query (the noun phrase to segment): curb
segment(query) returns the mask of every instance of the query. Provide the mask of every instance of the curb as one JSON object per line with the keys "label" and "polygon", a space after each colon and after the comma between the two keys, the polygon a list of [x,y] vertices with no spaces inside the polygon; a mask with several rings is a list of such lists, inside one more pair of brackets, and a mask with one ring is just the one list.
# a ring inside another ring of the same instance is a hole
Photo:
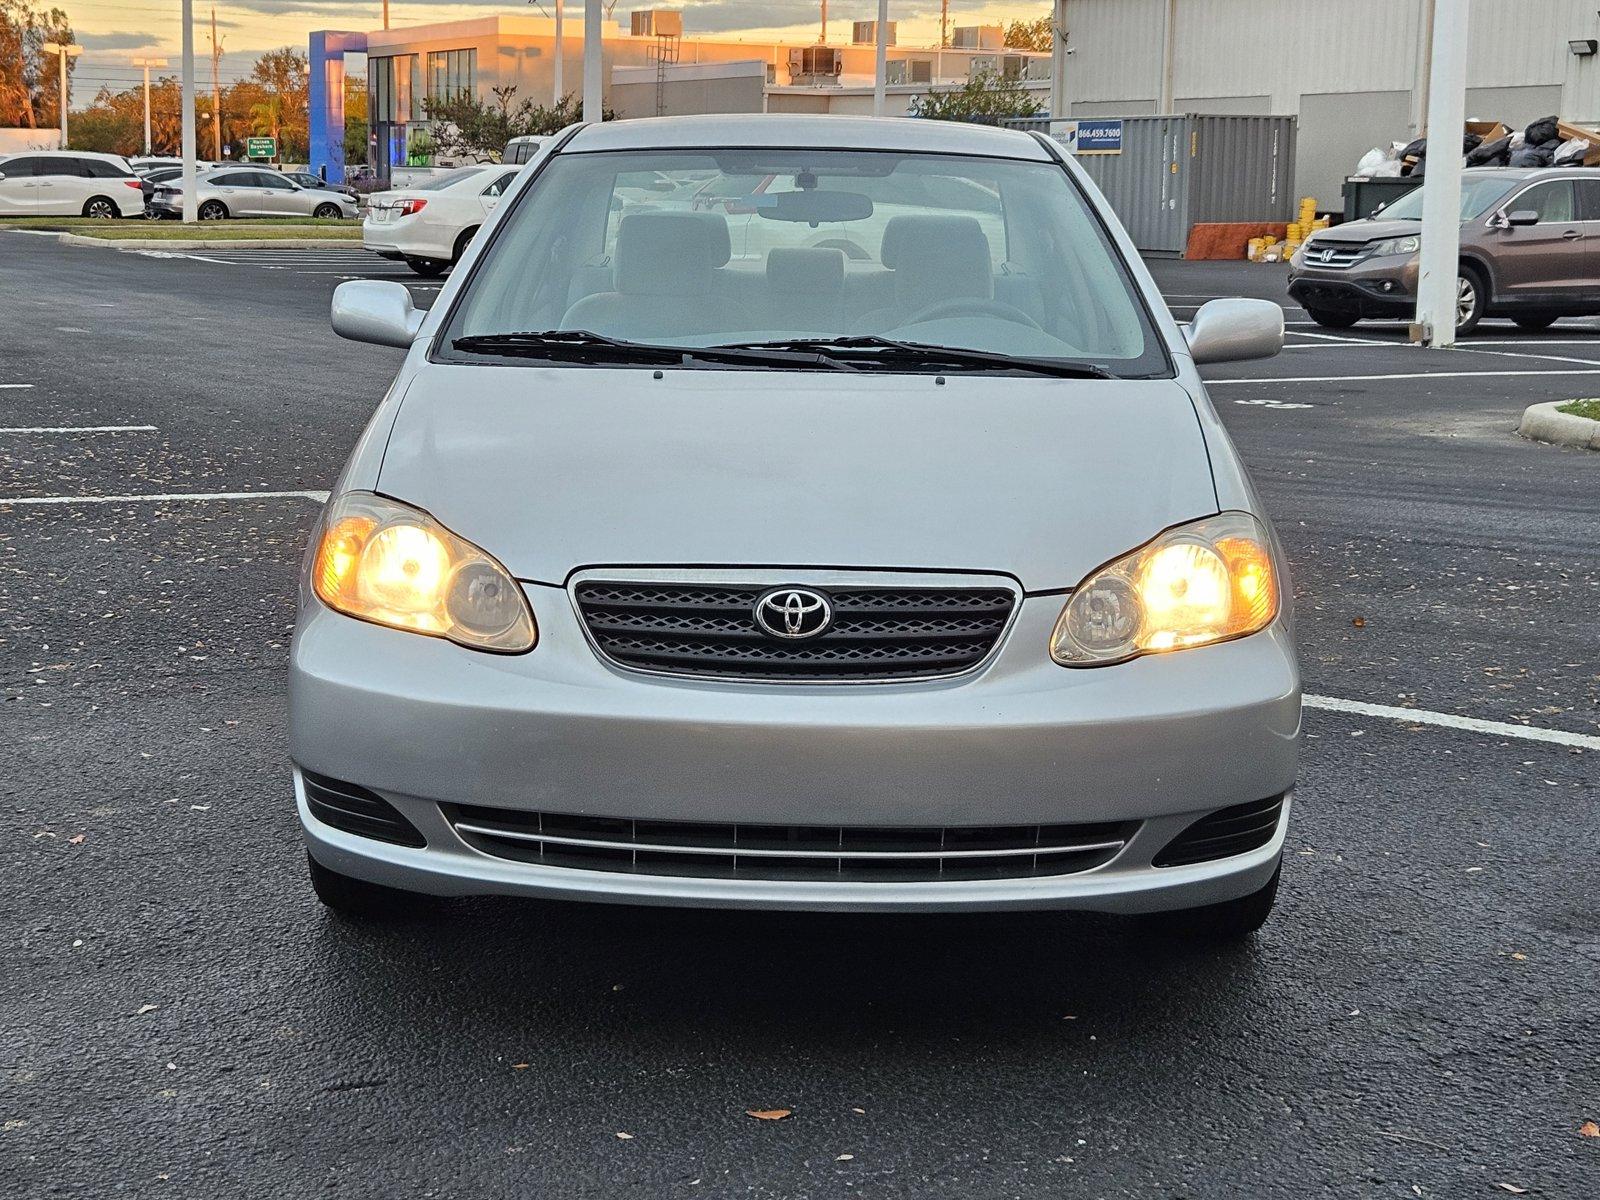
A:
{"label": "curb", "polygon": [[1571,401],[1556,401],[1532,405],[1525,410],[1517,430],[1518,436],[1540,442],[1596,450],[1600,450],[1600,421],[1557,411],[1559,406]]}
{"label": "curb", "polygon": [[361,248],[363,244],[359,238],[302,238],[172,239],[138,238],[117,239],[89,237],[71,233],[61,233],[56,235],[60,244],[125,249],[213,250],[255,248],[309,249],[316,248]]}

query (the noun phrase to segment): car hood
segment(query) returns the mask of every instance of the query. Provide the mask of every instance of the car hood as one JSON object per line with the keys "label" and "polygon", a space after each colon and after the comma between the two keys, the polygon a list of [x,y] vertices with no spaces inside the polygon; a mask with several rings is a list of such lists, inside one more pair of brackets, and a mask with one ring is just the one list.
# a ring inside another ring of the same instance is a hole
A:
{"label": "car hood", "polygon": [[649,369],[428,365],[413,379],[393,427],[377,480],[379,491],[429,511],[450,529],[490,552],[520,579],[560,584],[575,570],[592,566],[687,565],[929,569],[1009,573],[1031,591],[1072,587],[1095,567],[1141,544],[1167,526],[1217,511],[1207,450],[1189,394],[1174,380],[1118,381],[915,375],[669,370],[658,380]]}
{"label": "car hood", "polygon": [[1422,224],[1418,221],[1370,219],[1364,219],[1343,224],[1315,235],[1316,244],[1364,242],[1408,236],[1420,236]]}

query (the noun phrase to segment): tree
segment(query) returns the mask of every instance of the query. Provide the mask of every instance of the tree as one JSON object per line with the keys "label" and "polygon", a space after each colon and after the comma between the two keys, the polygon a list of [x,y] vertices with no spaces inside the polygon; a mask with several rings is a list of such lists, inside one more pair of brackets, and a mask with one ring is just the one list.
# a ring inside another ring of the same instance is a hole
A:
{"label": "tree", "polygon": [[309,84],[308,61],[306,52],[290,47],[265,52],[254,63],[249,77],[229,90],[243,100],[248,85],[257,92],[248,105],[225,102],[224,111],[240,115],[249,114],[252,129],[263,135],[270,128],[278,141],[280,160],[305,161],[309,155]]}
{"label": "tree", "polygon": [[[41,48],[45,42],[74,43],[75,38],[66,13],[57,7],[42,11],[30,8],[25,0],[0,0],[0,126],[46,127],[59,122],[59,55],[45,53]],[[68,59],[68,74],[75,70],[75,60]]]}
{"label": "tree", "polygon": [[344,119],[344,152],[347,166],[367,162],[369,158],[369,119],[368,92],[364,80],[347,78],[345,90]]}
{"label": "tree", "polygon": [[984,124],[998,124],[1005,119],[1036,116],[1040,110],[1040,102],[1018,79],[1006,77],[993,71],[978,71],[962,87],[941,91],[931,91],[913,99],[911,107],[912,115],[921,118]]}
{"label": "tree", "polygon": [[[467,92],[444,98],[430,97],[424,101],[425,112],[433,125],[433,139],[436,152],[445,156],[497,160],[509,139],[519,136],[551,134],[578,121],[581,105],[573,93],[567,93],[553,106],[536,105],[530,100],[515,101],[517,87],[509,85],[491,89],[492,101],[486,102]],[[615,119],[615,113],[607,108],[602,119]]]}
{"label": "tree", "polygon": [[1054,35],[1053,21],[1051,16],[1047,14],[1030,21],[1014,20],[1005,28],[1004,45],[1009,48],[1048,52],[1053,49]]}

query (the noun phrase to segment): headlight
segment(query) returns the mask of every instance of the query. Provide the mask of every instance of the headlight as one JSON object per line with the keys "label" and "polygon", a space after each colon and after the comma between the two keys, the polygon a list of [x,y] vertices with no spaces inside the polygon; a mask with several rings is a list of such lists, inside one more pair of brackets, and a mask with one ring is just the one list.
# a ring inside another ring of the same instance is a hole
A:
{"label": "headlight", "polygon": [[442,637],[471,648],[503,652],[531,650],[537,640],[536,626],[520,588],[504,567],[418,509],[366,492],[349,492],[333,501],[324,516],[312,566],[312,585],[317,596],[331,608],[351,616],[400,629]]}
{"label": "headlight", "polygon": [[1420,238],[1416,236],[1406,236],[1381,241],[1370,246],[1368,252],[1369,256],[1381,256],[1418,253],[1420,249]]}
{"label": "headlight", "polygon": [[1051,657],[1064,666],[1096,666],[1125,661],[1143,655],[1215,643],[1257,632],[1269,625],[1279,612],[1279,590],[1266,533],[1258,521],[1243,512],[1228,512],[1172,529],[1091,575],[1075,589],[1059,617],[1051,641]]}

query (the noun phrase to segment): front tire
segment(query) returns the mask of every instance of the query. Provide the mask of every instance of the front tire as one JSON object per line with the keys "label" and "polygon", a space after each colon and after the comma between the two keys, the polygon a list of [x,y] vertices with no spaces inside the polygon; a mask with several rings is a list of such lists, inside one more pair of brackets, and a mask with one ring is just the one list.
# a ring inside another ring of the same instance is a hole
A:
{"label": "front tire", "polygon": [[317,206],[312,214],[315,219],[332,219],[342,217],[342,211],[339,206],[333,203],[324,203]]}
{"label": "front tire", "polygon": [[317,897],[322,904],[342,917],[363,922],[391,920],[414,916],[426,910],[427,898],[414,893],[377,884],[344,875],[320,864],[308,854],[307,859],[310,882]]}
{"label": "front tire", "polygon": [[450,265],[447,261],[438,259],[412,256],[407,256],[404,261],[414,272],[421,276],[430,278],[440,276]]}
{"label": "front tire", "polygon": [[1463,266],[1458,274],[1457,287],[1457,312],[1456,333],[1463,335],[1471,333],[1482,319],[1488,302],[1488,288],[1480,272],[1473,267]]}
{"label": "front tire", "polygon": [[199,221],[219,221],[227,218],[229,214],[227,208],[220,200],[208,200],[199,207],[197,214]]}
{"label": "front tire", "polygon": [[1332,329],[1348,329],[1357,324],[1361,319],[1360,313],[1341,310],[1333,310],[1307,307],[1306,311],[1311,320],[1320,326]]}
{"label": "front tire", "polygon": [[1254,893],[1217,904],[1175,912],[1151,915],[1145,919],[1148,924],[1164,933],[1215,943],[1237,942],[1253,934],[1263,926],[1274,908],[1281,875],[1281,858],[1268,882]]}
{"label": "front tire", "polygon": [[85,202],[82,212],[83,217],[100,220],[110,220],[119,218],[120,213],[112,200],[102,196],[95,196]]}
{"label": "front tire", "polygon": [[1558,318],[1558,314],[1526,314],[1513,317],[1514,323],[1520,328],[1531,331],[1539,331],[1549,328]]}

